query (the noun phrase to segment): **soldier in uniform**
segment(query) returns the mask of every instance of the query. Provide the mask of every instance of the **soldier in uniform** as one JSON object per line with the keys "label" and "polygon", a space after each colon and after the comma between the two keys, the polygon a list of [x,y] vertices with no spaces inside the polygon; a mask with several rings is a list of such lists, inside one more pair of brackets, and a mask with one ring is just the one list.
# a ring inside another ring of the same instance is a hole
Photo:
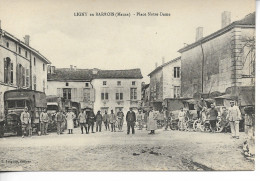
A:
{"label": "soldier in uniform", "polygon": [[236,138],[239,139],[239,122],[241,119],[241,113],[238,106],[235,106],[234,101],[230,101],[230,103],[231,107],[228,108],[228,112],[227,119],[229,120],[232,136],[232,138]]}
{"label": "soldier in uniform", "polygon": [[115,127],[116,121],[116,116],[113,111],[114,110],[111,110],[111,114],[109,116],[109,121],[111,125],[111,132],[116,132],[116,125]]}
{"label": "soldier in uniform", "polygon": [[102,125],[102,116],[99,110],[96,115],[96,132],[99,132],[97,131],[101,132],[101,131],[102,127],[101,129]]}
{"label": "soldier in uniform", "polygon": [[96,133],[94,131],[95,115],[93,111],[94,110],[92,110],[88,113],[87,117],[88,121],[88,132],[89,132],[91,126],[91,129],[92,133]]}
{"label": "soldier in uniform", "polygon": [[144,117],[144,116],[141,109],[139,109],[137,115],[136,113],[136,117],[138,124],[139,131],[140,129],[141,131],[143,127]]}
{"label": "soldier in uniform", "polygon": [[86,114],[83,109],[82,109],[80,114],[78,116],[79,122],[81,129],[81,134],[85,133],[83,132],[83,128],[85,128],[86,134],[88,134],[88,129],[86,123]]}
{"label": "soldier in uniform", "polygon": [[55,118],[57,126],[57,133],[58,135],[62,134],[62,125],[65,120],[65,116],[60,108],[59,111],[55,116]]}
{"label": "soldier in uniform", "polygon": [[109,123],[110,125],[109,120],[109,114],[108,116],[107,111],[105,111],[105,114],[103,116],[103,121],[105,125],[106,130],[109,130],[110,132],[110,128]]}
{"label": "soldier in uniform", "polygon": [[123,131],[122,130],[124,119],[124,113],[123,113],[121,108],[120,107],[119,112],[117,112],[118,127],[119,131]]}
{"label": "soldier in uniform", "polygon": [[127,134],[131,133],[130,132],[130,127],[132,130],[132,134],[135,134],[134,125],[135,127],[136,117],[135,113],[131,107],[127,113],[126,117],[127,125]]}
{"label": "soldier in uniform", "polygon": [[43,135],[47,135],[47,131],[48,127],[49,117],[46,109],[44,109],[44,113],[43,111],[40,115],[41,128],[43,129],[41,131]]}
{"label": "soldier in uniform", "polygon": [[28,113],[28,109],[29,108],[25,107],[23,112],[21,114],[20,118],[22,126],[22,138],[24,138],[24,134],[27,134],[27,136],[29,131],[28,128],[29,130],[29,125],[31,122],[31,117],[29,111]]}

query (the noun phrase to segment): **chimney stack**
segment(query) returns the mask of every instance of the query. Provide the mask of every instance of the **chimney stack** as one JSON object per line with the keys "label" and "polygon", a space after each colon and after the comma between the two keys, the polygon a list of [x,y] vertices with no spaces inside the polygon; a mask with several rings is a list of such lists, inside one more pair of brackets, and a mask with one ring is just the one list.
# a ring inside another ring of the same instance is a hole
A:
{"label": "chimney stack", "polygon": [[197,41],[203,38],[203,27],[197,27],[196,30],[196,41]]}
{"label": "chimney stack", "polygon": [[155,68],[157,68],[158,67],[158,63],[156,62],[155,64]]}
{"label": "chimney stack", "polygon": [[220,28],[223,28],[227,26],[231,23],[231,12],[225,11],[224,12],[223,11],[221,15],[222,17],[222,27]]}
{"label": "chimney stack", "polygon": [[30,36],[29,35],[25,35],[24,40],[25,44],[29,46]]}
{"label": "chimney stack", "polygon": [[97,74],[99,70],[97,68],[93,68],[92,71],[93,74]]}
{"label": "chimney stack", "polygon": [[73,70],[73,65],[70,65],[70,70]]}
{"label": "chimney stack", "polygon": [[162,66],[165,62],[165,57],[162,57]]}
{"label": "chimney stack", "polygon": [[53,74],[55,73],[55,66],[51,66],[51,70],[50,68],[51,74]]}

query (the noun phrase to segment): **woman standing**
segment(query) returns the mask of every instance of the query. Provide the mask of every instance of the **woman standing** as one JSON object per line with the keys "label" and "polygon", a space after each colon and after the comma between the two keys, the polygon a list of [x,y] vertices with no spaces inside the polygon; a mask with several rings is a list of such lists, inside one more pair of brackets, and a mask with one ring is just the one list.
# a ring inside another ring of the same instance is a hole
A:
{"label": "woman standing", "polygon": [[70,107],[68,110],[69,111],[66,115],[67,124],[67,128],[69,131],[68,135],[69,134],[73,134],[74,122],[73,121],[76,117],[76,116],[72,111]]}
{"label": "woman standing", "polygon": [[154,114],[153,109],[154,108],[150,107],[150,111],[148,117],[147,126],[147,130],[151,132],[148,134],[155,134],[155,130],[157,129],[157,121],[155,117],[156,117],[155,112]]}

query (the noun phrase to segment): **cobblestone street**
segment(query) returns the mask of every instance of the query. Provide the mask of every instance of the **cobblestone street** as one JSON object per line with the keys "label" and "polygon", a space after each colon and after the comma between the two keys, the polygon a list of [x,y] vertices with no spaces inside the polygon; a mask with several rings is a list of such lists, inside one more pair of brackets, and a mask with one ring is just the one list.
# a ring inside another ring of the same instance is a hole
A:
{"label": "cobblestone street", "polygon": [[11,136],[0,139],[0,171],[17,170],[17,171],[36,170],[40,170],[44,171],[51,170],[143,170],[201,170],[209,171],[214,170],[254,170],[254,162],[246,160],[242,154],[242,145],[245,135],[241,133],[240,139],[231,139],[229,133],[217,133],[213,134],[209,133],[172,131],[157,130],[155,135],[148,135],[147,131],[136,130],[136,135],[127,135],[126,131],[113,133],[106,131],[99,133],[84,135],[80,134],[79,128],[76,128],[73,135],[65,134],[58,136],[55,132],[45,136],[36,136],[23,138]]}

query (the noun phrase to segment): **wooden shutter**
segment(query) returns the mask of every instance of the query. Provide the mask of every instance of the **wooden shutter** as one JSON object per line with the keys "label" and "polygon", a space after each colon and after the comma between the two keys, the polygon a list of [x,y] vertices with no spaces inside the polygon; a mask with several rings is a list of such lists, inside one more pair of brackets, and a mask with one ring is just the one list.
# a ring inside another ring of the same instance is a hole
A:
{"label": "wooden shutter", "polygon": [[93,102],[95,101],[95,89],[90,89],[90,101]]}

